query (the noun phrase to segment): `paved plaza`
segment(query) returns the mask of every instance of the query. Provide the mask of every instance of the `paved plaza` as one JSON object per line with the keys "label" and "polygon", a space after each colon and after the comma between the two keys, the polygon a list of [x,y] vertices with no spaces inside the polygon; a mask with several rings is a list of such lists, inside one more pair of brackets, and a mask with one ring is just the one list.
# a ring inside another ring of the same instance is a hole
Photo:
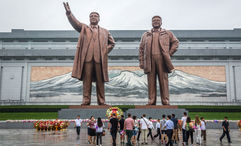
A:
{"label": "paved plaza", "polygon": [[[37,131],[34,129],[0,129],[0,146],[96,146],[93,144],[88,144],[87,141],[87,129],[81,129],[81,133],[78,137],[74,129],[68,129],[64,131]],[[240,146],[241,144],[241,132],[237,129],[235,129],[231,130],[231,139],[233,143],[232,144],[228,144],[227,142],[227,138],[225,137],[222,144],[220,144],[219,139],[219,138],[222,133],[223,132],[219,129],[211,129],[207,130],[207,139],[206,143],[202,143],[202,146],[236,146]],[[109,133],[107,133],[103,138],[103,146],[111,146],[111,137]],[[155,141],[151,141],[149,137],[148,146],[164,146],[164,144],[160,144],[158,139],[155,139]],[[117,140],[117,145],[121,145],[119,142],[119,134]],[[179,144],[175,144],[173,145],[182,146],[181,142]],[[137,143],[136,145],[142,145]],[[181,140],[181,136],[179,135],[179,136]]]}

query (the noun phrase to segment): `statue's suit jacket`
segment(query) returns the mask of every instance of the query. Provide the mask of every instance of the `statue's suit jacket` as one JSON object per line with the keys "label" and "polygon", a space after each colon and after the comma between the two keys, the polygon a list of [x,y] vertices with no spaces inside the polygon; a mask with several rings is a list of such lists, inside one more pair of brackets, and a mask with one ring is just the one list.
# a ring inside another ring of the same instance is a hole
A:
{"label": "statue's suit jacket", "polygon": [[[82,23],[80,23],[71,13],[68,15],[67,16],[72,26],[80,33],[77,45],[77,49],[75,55],[72,73],[72,77],[76,78],[80,80],[83,80],[83,68],[87,51],[89,47],[90,42],[92,37],[92,31],[90,27],[90,26],[87,25]],[[101,63],[103,75],[103,78],[104,82],[108,82],[109,81],[108,74],[108,54],[113,48],[115,44],[115,42],[109,31],[101,27],[99,27],[99,33],[98,31],[99,37],[100,51],[101,59]],[[95,78],[93,78],[93,81],[95,81]]]}
{"label": "statue's suit jacket", "polygon": [[[172,32],[164,29],[161,29],[159,37],[159,42],[162,55],[168,72],[171,72],[172,68],[173,70],[174,68],[171,61],[171,57],[177,50],[179,43],[178,39],[176,38]],[[151,57],[152,53],[151,51],[152,45],[152,41],[153,35],[151,31],[148,31],[144,33],[142,37],[139,49],[139,58],[140,68],[142,68],[146,74],[150,72],[151,70]]]}

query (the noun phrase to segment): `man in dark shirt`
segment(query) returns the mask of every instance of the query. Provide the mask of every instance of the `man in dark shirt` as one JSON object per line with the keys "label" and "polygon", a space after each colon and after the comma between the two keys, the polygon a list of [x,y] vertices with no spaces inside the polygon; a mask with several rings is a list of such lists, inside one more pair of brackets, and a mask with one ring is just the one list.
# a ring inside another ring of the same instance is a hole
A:
{"label": "man in dark shirt", "polygon": [[225,134],[227,135],[228,143],[231,143],[231,141],[229,133],[230,129],[229,128],[229,122],[227,120],[229,119],[226,117],[224,117],[224,121],[222,123],[223,133],[221,137],[220,136],[220,141],[222,144],[222,139],[224,138]]}
{"label": "man in dark shirt", "polygon": [[178,126],[178,121],[176,117],[175,119],[175,114],[172,114],[171,122],[172,120],[174,124],[173,134],[172,138],[175,144],[176,142],[177,144],[178,138],[178,128],[177,124]]}
{"label": "man in dark shirt", "polygon": [[124,130],[124,121],[125,123],[124,115],[121,115],[121,119],[119,120],[120,130],[119,129],[120,139],[121,143],[124,143],[125,139]]}
{"label": "man in dark shirt", "polygon": [[113,142],[113,146],[116,146],[116,137],[119,125],[119,121],[116,116],[116,114],[113,114],[111,119],[110,120],[108,124],[108,131],[109,129],[112,137]]}

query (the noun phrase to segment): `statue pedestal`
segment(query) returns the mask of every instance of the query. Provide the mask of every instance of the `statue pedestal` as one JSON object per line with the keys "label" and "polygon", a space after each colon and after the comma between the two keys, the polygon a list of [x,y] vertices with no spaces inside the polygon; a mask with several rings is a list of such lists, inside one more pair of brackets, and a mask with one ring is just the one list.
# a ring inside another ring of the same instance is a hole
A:
{"label": "statue pedestal", "polygon": [[68,107],[70,108],[68,109],[62,109],[59,111],[58,112],[58,118],[61,119],[74,119],[78,116],[76,115],[80,115],[80,118],[83,119],[88,119],[92,116],[94,116],[96,118],[100,117],[104,119],[106,119],[106,112],[109,107],[112,107],[110,106],[101,106],[95,105],[85,106],[77,105],[73,105]]}
{"label": "statue pedestal", "polygon": [[131,109],[127,110],[125,114],[131,113],[131,115],[135,115],[139,118],[144,114],[146,114],[146,118],[152,117],[152,119],[162,119],[162,115],[165,114],[166,116],[168,115],[175,114],[177,118],[181,118],[183,116],[183,112],[187,112],[188,114],[188,111],[184,109],[178,109],[178,106],[163,106],[157,105],[159,106],[136,106],[136,108],[135,109]]}
{"label": "statue pedestal", "polygon": [[[135,105],[135,108],[131,109],[128,109],[128,110],[124,112],[125,117],[127,117],[127,114],[130,113],[133,115],[135,115],[139,118],[144,114],[146,114],[146,118],[151,117],[154,119],[158,119],[159,118],[161,119],[163,114],[168,115],[175,114],[177,118],[181,118],[183,116],[183,112],[189,112],[184,109],[178,109],[178,106],[174,106],[170,105],[166,106],[158,105]],[[107,119],[106,114],[107,109],[111,107],[112,106],[102,106],[94,105],[86,106],[76,105],[72,105],[74,106],[70,106],[69,109],[61,109],[58,113],[58,118],[61,119],[75,119],[77,115],[80,115],[81,119],[88,119],[91,117],[89,116],[94,116],[96,118],[100,117],[103,119]]]}

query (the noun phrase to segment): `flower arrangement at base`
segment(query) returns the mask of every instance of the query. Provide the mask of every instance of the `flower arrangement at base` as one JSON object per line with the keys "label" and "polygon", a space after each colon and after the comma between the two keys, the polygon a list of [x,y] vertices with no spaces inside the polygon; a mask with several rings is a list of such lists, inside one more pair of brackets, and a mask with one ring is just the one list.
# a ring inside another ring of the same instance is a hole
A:
{"label": "flower arrangement at base", "polygon": [[239,120],[237,124],[241,132],[241,120]]}
{"label": "flower arrangement at base", "polygon": [[61,130],[66,129],[69,125],[69,121],[61,121],[57,119],[58,120],[49,121],[51,120],[43,121],[36,121],[34,124],[34,128],[39,131],[41,130],[41,131],[56,130]]}
{"label": "flower arrangement at base", "polygon": [[122,117],[120,116],[123,115],[123,112],[120,108],[116,107],[110,107],[108,110],[107,108],[106,115],[109,119],[114,113],[117,117],[118,118]]}

